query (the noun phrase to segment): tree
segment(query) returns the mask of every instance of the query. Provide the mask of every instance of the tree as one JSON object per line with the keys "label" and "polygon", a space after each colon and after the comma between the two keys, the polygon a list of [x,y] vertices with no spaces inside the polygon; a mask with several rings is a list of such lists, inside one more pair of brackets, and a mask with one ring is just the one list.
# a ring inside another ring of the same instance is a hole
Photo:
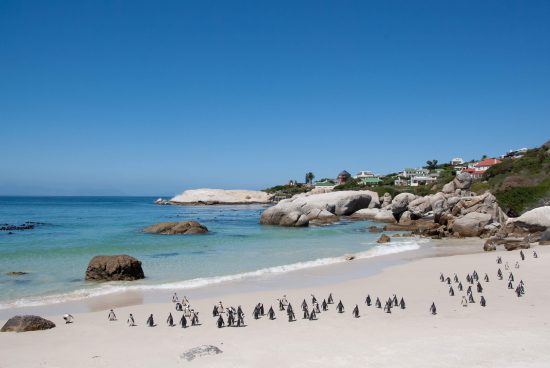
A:
{"label": "tree", "polygon": [[483,160],[488,158],[489,157],[485,154],[484,154],[481,159]]}
{"label": "tree", "polygon": [[436,168],[437,166],[438,160],[437,160],[433,159],[435,160],[430,160],[426,161],[427,167],[428,169],[432,170]]}
{"label": "tree", "polygon": [[310,172],[307,172],[305,176],[305,180],[306,184],[312,184],[315,177],[314,173]]}

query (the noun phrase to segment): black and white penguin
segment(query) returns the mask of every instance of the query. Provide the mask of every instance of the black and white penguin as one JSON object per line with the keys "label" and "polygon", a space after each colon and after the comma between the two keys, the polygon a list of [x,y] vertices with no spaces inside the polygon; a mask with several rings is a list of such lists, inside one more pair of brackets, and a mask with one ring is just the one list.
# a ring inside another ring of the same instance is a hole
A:
{"label": "black and white penguin", "polygon": [[193,311],[191,323],[193,327],[194,326],[199,325],[199,323],[198,312],[195,312]]}
{"label": "black and white penguin", "polygon": [[175,326],[173,321],[173,317],[171,313],[170,312],[166,322],[168,325],[168,326],[172,327]]}
{"label": "black and white penguin", "polygon": [[289,302],[288,304],[287,311],[294,313],[293,312],[293,308],[291,304]]}
{"label": "black and white penguin", "polygon": [[176,312],[177,311],[183,311],[183,307],[181,303],[177,302],[175,305]]}
{"label": "black and white penguin", "polygon": [[381,308],[381,303],[378,297],[377,298],[375,303],[375,307],[377,308]]}
{"label": "black and white penguin", "polygon": [[317,319],[316,316],[315,310],[312,309],[312,310],[309,316],[309,320],[312,321]]}
{"label": "black and white penguin", "polygon": [[111,309],[108,315],[108,320],[111,321],[116,321],[117,319],[115,314],[113,310],[114,309]]}
{"label": "black and white penguin", "polygon": [[328,309],[328,305],[325,299],[324,299],[322,303],[322,309],[323,311],[327,311]]}
{"label": "black and white penguin", "polygon": [[319,305],[316,301],[312,307],[312,310],[316,312],[317,313],[321,313]]}
{"label": "black and white penguin", "polygon": [[451,281],[450,277],[447,277],[446,280],[445,280],[448,285],[452,284],[451,283]]}
{"label": "black and white penguin", "polygon": [[480,299],[480,305],[483,307],[487,306],[486,305],[486,301],[483,295],[482,295]]}
{"label": "black and white penguin", "polygon": [[467,290],[467,294],[471,294],[472,293],[472,289],[470,285]]}
{"label": "black and white penguin", "polygon": [[497,276],[499,280],[502,280],[503,279],[503,275],[501,269],[499,268],[497,272]]}
{"label": "black and white penguin", "polygon": [[327,303],[329,304],[333,304],[334,303],[332,295],[332,293],[330,293],[328,297]]}
{"label": "black and white penguin", "polygon": [[538,258],[538,255],[536,251],[533,251],[533,258]]}
{"label": "black and white penguin", "polygon": [[514,277],[512,273],[510,273],[508,280],[510,281],[514,281]]}
{"label": "black and white penguin", "polygon": [[400,301],[400,307],[401,309],[405,309],[406,307],[405,302],[403,298],[403,296]]}
{"label": "black and white penguin", "polygon": [[308,308],[307,303],[305,300],[306,299],[304,299],[301,305],[301,309],[304,310]]}
{"label": "black and white penguin", "polygon": [[502,262],[502,260],[500,256],[498,256],[497,259],[497,264],[501,264]]}
{"label": "black and white penguin", "polygon": [[459,282],[458,287],[457,287],[459,291],[463,291],[463,287],[461,282]]}
{"label": "black and white penguin", "polygon": [[520,256],[522,261],[525,260],[525,256],[522,250],[520,250]]}
{"label": "black and white penguin", "polygon": [[512,281],[509,281],[508,285],[508,289],[513,289],[513,286]]}
{"label": "black and white penguin", "polygon": [[432,315],[436,315],[437,313],[436,307],[434,302],[432,302],[432,304],[430,308],[430,311]]}
{"label": "black and white penguin", "polygon": [[393,303],[395,307],[397,307],[399,303],[398,302],[397,296],[394,294],[393,297]]}
{"label": "black and white penguin", "polygon": [[443,274],[441,272],[440,277],[440,281],[443,282],[445,281],[445,278]]}
{"label": "black and white penguin", "polygon": [[454,277],[454,282],[457,283],[459,282],[459,280],[457,275],[455,272]]}
{"label": "black and white penguin", "polygon": [[470,293],[469,295],[469,299],[468,302],[471,303],[475,303],[473,296],[474,295]]}
{"label": "black and white penguin", "polygon": [[520,268],[519,262],[517,260],[515,263],[515,268],[518,269]]}
{"label": "black and white penguin", "polygon": [[515,290],[515,292],[517,296],[517,297],[521,297],[521,295],[522,295],[520,286],[518,285]]}
{"label": "black and white penguin", "polygon": [[131,327],[137,326],[135,325],[135,321],[133,315],[133,314],[130,313],[128,318],[127,323],[127,324]]}
{"label": "black and white penguin", "polygon": [[485,282],[489,282],[489,279],[488,274],[485,274],[484,280]]}
{"label": "black and white penguin", "polygon": [[259,319],[260,312],[259,307],[259,305],[258,305],[254,308],[253,315],[254,319]]}
{"label": "black and white penguin", "polygon": [[449,289],[449,294],[450,296],[454,296],[455,294],[453,289],[451,285]]}
{"label": "black and white penguin", "polygon": [[391,314],[391,310],[392,306],[391,301],[387,302],[386,303],[384,309],[385,312]]}
{"label": "black and white penguin", "polygon": [[154,321],[153,314],[150,314],[150,315],[147,320],[146,322],[147,326],[152,327],[154,327],[155,326]]}
{"label": "black and white penguin", "polygon": [[261,316],[264,316],[265,314],[264,307],[263,303],[259,303],[259,311]]}
{"label": "black and white penguin", "polygon": [[344,307],[341,301],[342,300],[340,300],[337,306],[337,309],[338,313],[344,313]]}
{"label": "black and white penguin", "polygon": [[217,320],[217,327],[220,328],[224,327],[225,325],[225,323],[223,319],[221,314],[220,314]]}
{"label": "black and white penguin", "polygon": [[235,323],[235,319],[233,309],[228,309],[228,313],[227,326],[229,327],[233,327]]}
{"label": "black and white penguin", "polygon": [[359,313],[359,309],[357,303],[355,307],[352,312],[352,313],[354,317],[354,318],[358,318],[360,317]]}
{"label": "black and white penguin", "polygon": [[217,305],[215,305],[212,312],[213,317],[215,317],[219,315],[218,310],[218,309]]}
{"label": "black and white penguin", "polygon": [[477,271],[474,270],[472,275],[474,280],[477,281],[479,280],[479,277]]}
{"label": "black and white penguin", "polygon": [[272,307],[272,305],[268,311],[268,316],[270,320],[274,320],[275,318],[275,314],[273,309]]}
{"label": "black and white penguin", "polygon": [[278,300],[279,310],[281,311],[285,310],[285,308],[282,301],[283,300],[277,299]]}
{"label": "black and white penguin", "polygon": [[187,320],[185,316],[186,315],[182,315],[182,317],[179,322],[179,323],[182,328],[186,328],[187,326]]}
{"label": "black and white penguin", "polygon": [[312,304],[318,303],[317,302],[317,301],[316,297],[312,294],[311,293],[312,300]]}
{"label": "black and white penguin", "polygon": [[303,319],[309,319],[310,314],[309,313],[307,306],[304,308],[303,309]]}
{"label": "black and white penguin", "polygon": [[287,311],[288,318],[288,322],[292,322],[296,320],[295,315],[292,309],[290,308],[288,308]]}
{"label": "black and white penguin", "polygon": [[483,292],[483,288],[481,284],[478,282],[477,285],[477,291],[478,293],[482,293]]}
{"label": "black and white penguin", "polygon": [[237,312],[237,327],[243,327],[245,326],[244,319],[244,312],[243,314],[242,309],[239,305]]}
{"label": "black and white penguin", "polygon": [[367,296],[365,300],[365,304],[366,302],[367,306],[371,306],[371,299],[370,295],[367,295]]}
{"label": "black and white penguin", "polygon": [[462,296],[461,303],[461,304],[463,307],[467,307],[468,306],[468,302],[465,296]]}

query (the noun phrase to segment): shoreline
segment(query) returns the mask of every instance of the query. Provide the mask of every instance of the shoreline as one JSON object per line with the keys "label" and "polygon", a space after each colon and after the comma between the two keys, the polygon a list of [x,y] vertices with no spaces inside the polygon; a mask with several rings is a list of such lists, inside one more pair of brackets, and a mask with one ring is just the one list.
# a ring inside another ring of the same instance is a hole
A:
{"label": "shoreline", "polygon": [[[374,367],[498,367],[545,367],[550,359],[550,317],[546,312],[550,299],[550,292],[546,285],[550,270],[550,248],[538,246],[526,251],[526,261],[520,261],[519,251],[482,252],[478,244],[459,245],[436,246],[433,253],[421,255],[408,252],[403,262],[387,266],[368,276],[338,280],[339,273],[351,273],[353,266],[369,262],[350,262],[317,268],[311,273],[295,272],[293,279],[308,278],[326,280],[316,285],[244,290],[233,287],[222,297],[188,293],[190,304],[200,312],[200,326],[186,328],[168,327],[164,321],[170,312],[177,323],[181,313],[174,310],[170,291],[164,294],[163,301],[115,308],[119,321],[108,322],[106,310],[74,314],[74,324],[64,324],[59,314],[50,318],[58,327],[45,331],[0,334],[0,353],[3,357],[2,366],[6,368],[24,366],[71,367],[77,362],[82,367],[130,365],[134,367],[178,367],[188,364],[198,367],[304,367],[313,365],[323,367],[369,366]],[[486,272],[490,277],[490,282],[482,281],[487,305],[484,309],[479,304],[480,293],[473,291],[477,302],[465,308],[460,305],[461,295],[448,296],[448,285],[439,281],[440,271],[450,276],[457,272],[461,281],[474,270],[478,270],[481,281]],[[321,300],[332,292],[336,303],[342,299],[346,313],[336,313],[334,303],[314,321],[303,320],[298,306],[305,297],[309,304],[312,293]],[[220,300],[227,306],[243,306],[246,328],[218,328],[211,313],[212,307]],[[507,281],[496,279],[496,270],[506,263],[510,264],[517,281],[525,280],[526,294],[520,298],[506,288]],[[385,300],[394,294],[405,299],[407,306],[405,310],[397,308],[390,314],[364,303],[365,294]],[[179,357],[186,351],[200,345],[214,345],[223,351],[220,355],[200,357],[190,362]],[[276,300],[285,293],[296,310],[297,321],[289,323],[284,312],[278,311]],[[276,311],[276,319],[271,321],[265,317],[256,320],[252,318],[252,309],[260,301],[268,310],[272,304]],[[137,326],[130,329],[125,323],[129,312],[135,314]],[[145,327],[145,320],[150,313],[155,315],[156,328]],[[359,307],[361,318],[353,318],[351,311],[356,303]],[[431,315],[427,309],[433,301],[437,306],[437,315]],[[503,265],[495,263],[497,255],[503,258]],[[532,258],[532,250],[538,251],[539,258]],[[518,270],[513,266],[516,261],[522,264]]]}
{"label": "shoreline", "polygon": [[[10,303],[31,302],[29,306],[16,305],[0,309],[0,321],[16,314],[29,314],[58,315],[66,313],[85,313],[127,306],[158,303],[166,300],[175,292],[202,299],[217,296],[224,296],[249,290],[264,291],[281,290],[289,287],[295,288],[321,285],[356,279],[373,275],[389,267],[423,258],[482,252],[483,240],[476,238],[436,240],[416,237],[410,238],[419,245],[415,249],[405,250],[397,248],[392,253],[391,243],[377,246],[359,254],[345,254],[337,257],[300,262],[295,264],[278,266],[232,275],[227,275],[155,284],[136,285],[131,282],[123,284],[111,283],[103,284],[114,289],[101,292],[96,289],[81,289],[73,291],[80,294],[71,299],[72,293],[43,296],[47,301],[36,302],[36,297],[18,299]],[[177,285],[190,284],[197,280],[205,284],[184,288]],[[352,260],[345,260],[347,255],[359,256]],[[261,272],[269,269],[283,269],[277,272]],[[283,270],[297,265],[305,265],[296,269]],[[54,301],[59,297],[70,298],[69,300]],[[377,255],[378,251],[385,252],[390,251],[386,254]],[[215,279],[210,284],[209,279]],[[96,295],[85,295],[91,293]]]}

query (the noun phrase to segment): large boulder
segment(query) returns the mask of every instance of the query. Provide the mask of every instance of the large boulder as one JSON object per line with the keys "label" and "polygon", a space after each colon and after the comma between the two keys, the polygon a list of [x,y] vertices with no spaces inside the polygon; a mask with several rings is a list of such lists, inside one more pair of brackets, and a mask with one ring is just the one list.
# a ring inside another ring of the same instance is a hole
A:
{"label": "large boulder", "polygon": [[550,206],[542,206],[526,212],[522,215],[516,218],[512,218],[508,219],[507,223],[507,227],[510,227],[510,225],[523,229],[529,232],[542,232],[550,227]]}
{"label": "large boulder", "polygon": [[409,203],[408,208],[413,217],[419,218],[423,216],[430,211],[432,211],[432,199],[433,195],[429,195],[422,197],[418,197],[413,200]]}
{"label": "large boulder", "polygon": [[461,217],[455,219],[452,225],[452,229],[454,233],[457,233],[464,237],[477,236],[481,235],[483,231],[485,226],[489,224],[492,220],[491,215],[489,214],[475,212],[471,212]]}
{"label": "large boulder", "polygon": [[41,317],[32,315],[24,315],[22,316],[15,316],[9,319],[0,330],[0,332],[25,332],[30,331],[45,330],[50,329],[56,327],[54,323]]}
{"label": "large boulder", "polygon": [[374,217],[373,220],[379,222],[394,223],[398,222],[397,221],[392,211],[390,210],[382,209],[384,210],[380,210]]}
{"label": "large boulder", "polygon": [[182,222],[164,222],[156,224],[146,227],[143,231],[147,233],[156,234],[172,235],[177,234],[200,234],[207,233],[208,229],[203,225],[195,221],[186,221]]}
{"label": "large boulder", "polygon": [[444,185],[442,189],[442,193],[450,194],[455,193],[457,190],[462,191],[468,191],[471,187],[473,179],[470,173],[464,172],[459,172],[452,181]]}
{"label": "large boulder", "polygon": [[144,273],[140,261],[128,255],[97,255],[90,261],[86,271],[85,279],[89,281],[130,281],[145,278]]}
{"label": "large boulder", "polygon": [[203,205],[226,204],[243,204],[266,203],[270,203],[272,195],[262,191],[244,190],[205,189],[200,189],[186,190],[181,194],[174,197],[169,201],[171,204],[190,205]]}
{"label": "large boulder", "polygon": [[381,210],[377,208],[366,208],[357,211],[350,216],[350,217],[354,219],[369,220],[373,220],[377,214],[378,215],[381,211]]}
{"label": "large boulder", "polygon": [[377,241],[377,243],[387,243],[391,241],[391,239],[388,235],[384,234],[383,233]]}
{"label": "large boulder", "polygon": [[392,196],[388,193],[384,193],[383,198],[382,196],[381,208],[385,208],[391,205],[392,200]]}
{"label": "large boulder", "polygon": [[395,216],[398,217],[404,212],[407,210],[409,203],[416,199],[415,195],[411,193],[401,193],[399,194],[393,198],[391,208],[392,211]]}
{"label": "large boulder", "polygon": [[377,193],[370,191],[336,191],[336,192],[308,195],[298,195],[288,199],[280,201],[277,205],[266,209],[262,214],[260,220],[260,224],[287,226],[307,226],[311,221],[322,218],[325,222],[330,219],[337,220],[339,216],[348,216],[362,209],[371,208],[373,201],[378,206],[379,202]]}

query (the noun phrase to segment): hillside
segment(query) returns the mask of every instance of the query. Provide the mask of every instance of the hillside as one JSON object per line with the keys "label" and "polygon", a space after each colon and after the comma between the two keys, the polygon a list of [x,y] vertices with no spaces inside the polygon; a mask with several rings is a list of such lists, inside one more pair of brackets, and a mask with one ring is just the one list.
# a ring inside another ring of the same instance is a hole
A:
{"label": "hillside", "polygon": [[491,191],[496,197],[501,208],[511,216],[516,216],[532,208],[550,204],[550,141],[539,148],[529,150],[520,158],[506,158],[500,163],[488,169],[484,175],[483,179],[474,183],[472,190],[479,192],[486,190]]}

